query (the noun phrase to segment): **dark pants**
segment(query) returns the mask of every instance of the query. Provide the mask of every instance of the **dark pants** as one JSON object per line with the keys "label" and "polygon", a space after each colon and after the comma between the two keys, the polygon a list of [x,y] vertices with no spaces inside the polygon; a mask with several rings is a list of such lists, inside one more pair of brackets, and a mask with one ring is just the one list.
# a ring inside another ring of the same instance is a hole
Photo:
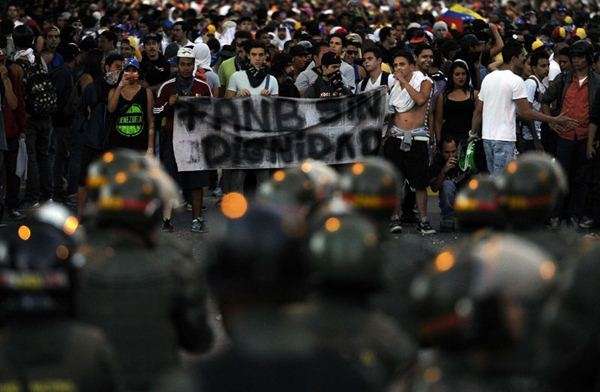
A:
{"label": "dark pants", "polygon": [[18,144],[19,138],[17,137],[12,139],[7,139],[8,149],[9,150],[0,152],[0,178],[5,178],[6,180],[4,191],[5,198],[3,203],[7,210],[12,210],[17,208],[18,204],[18,199],[20,184],[20,178],[15,174],[18,152]]}
{"label": "dark pants", "polygon": [[75,126],[71,130],[71,135],[69,149],[67,184],[67,195],[72,195],[77,193],[78,189],[80,174],[82,167],[82,134]]}
{"label": "dark pants", "polygon": [[53,174],[53,194],[55,198],[61,198],[65,196],[67,177],[66,179],[69,161],[70,139],[70,127],[54,127],[52,135],[51,145],[51,149],[53,153],[51,159]]}
{"label": "dark pants", "polygon": [[574,141],[564,139],[559,137],[556,141],[556,155],[557,159],[562,166],[568,176],[569,192],[556,214],[565,219],[572,217],[578,217],[583,206],[583,200],[581,192],[581,186],[579,177],[580,173],[580,168],[586,163],[586,148],[587,140],[578,140]]}
{"label": "dark pants", "polygon": [[50,119],[38,119],[28,118],[25,131],[28,159],[28,168],[27,181],[25,195],[25,201],[33,203],[46,200],[52,197],[52,183],[49,153],[50,138],[52,131],[52,125]]}

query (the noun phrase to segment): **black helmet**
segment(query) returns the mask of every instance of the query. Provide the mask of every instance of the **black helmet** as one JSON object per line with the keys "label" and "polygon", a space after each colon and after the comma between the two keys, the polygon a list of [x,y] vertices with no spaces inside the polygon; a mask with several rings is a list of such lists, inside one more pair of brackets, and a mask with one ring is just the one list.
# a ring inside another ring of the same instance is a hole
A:
{"label": "black helmet", "polygon": [[381,260],[379,248],[379,237],[376,228],[366,218],[354,213],[343,215],[330,215],[319,228],[310,235],[309,248],[312,281],[318,289],[326,293],[336,292],[359,296],[368,294],[377,289],[381,286]]}
{"label": "black helmet", "polygon": [[86,186],[89,200],[94,201],[98,195],[98,189],[102,186],[108,184],[115,175],[119,172],[132,173],[149,169],[149,162],[144,155],[136,151],[127,149],[116,149],[104,153],[101,158],[91,164],[88,169],[86,181]]}
{"label": "black helmet", "polygon": [[84,235],[78,221],[66,208],[54,203],[48,203],[39,208],[17,226],[11,228],[7,236],[0,240],[0,315],[3,321],[73,315],[77,271],[83,264],[83,257],[77,252]]}
{"label": "black helmet", "polygon": [[461,230],[470,231],[486,228],[499,228],[503,226],[504,220],[499,203],[499,193],[497,184],[492,177],[485,175],[477,175],[468,181],[468,182],[459,192],[455,200],[454,208],[457,218],[458,224]]}
{"label": "black helmet", "polygon": [[396,207],[399,203],[400,181],[396,171],[390,163],[383,159],[375,157],[369,157],[363,161],[351,165],[342,176],[341,183],[343,198],[359,212],[371,219],[380,227],[384,221],[386,226]]}
{"label": "black helmet", "polygon": [[308,175],[314,185],[315,190],[318,203],[322,203],[332,197],[339,189],[340,181],[338,173],[324,162],[311,159],[306,159],[301,163],[300,168],[301,171]]}
{"label": "black helmet", "polygon": [[508,164],[501,179],[501,195],[500,202],[505,214],[508,223],[515,228],[529,227],[544,224],[566,193],[566,178],[562,169],[548,155],[536,153],[538,154],[526,154],[521,158]]}
{"label": "black helmet", "polygon": [[343,216],[354,213],[353,207],[342,198],[341,195],[335,195],[318,206],[316,210],[311,214],[309,227],[311,231],[317,230],[324,224],[326,219],[332,216]]}
{"label": "black helmet", "polygon": [[433,246],[420,238],[412,236],[403,236],[393,241],[384,242],[381,247],[383,260],[382,279],[385,290],[375,298],[378,308],[396,319],[406,331],[415,331],[415,311],[410,300],[410,286],[414,278],[424,270],[435,257],[437,253]]}
{"label": "black helmet", "polygon": [[[468,241],[464,246],[440,252],[425,270],[411,283],[411,295],[418,318],[418,336],[423,345],[431,345],[448,350],[461,350],[473,348],[509,348],[530,338],[537,327],[536,323],[543,304],[555,283],[556,265],[544,251],[532,244],[512,235],[493,234],[476,242]],[[524,316],[518,323],[518,327],[507,318],[513,310]]]}
{"label": "black helmet", "polygon": [[256,197],[259,202],[273,204],[286,211],[299,213],[305,216],[310,210],[316,206],[317,202],[315,185],[311,180],[307,174],[298,167],[291,168],[276,170],[269,181],[263,183],[259,188]]}
{"label": "black helmet", "polygon": [[258,201],[276,204],[283,208],[302,209],[306,213],[310,212],[320,204],[334,195],[338,188],[339,181],[337,173],[327,165],[319,161],[309,159],[302,162],[299,166],[275,171],[270,181],[263,183],[259,189],[257,196]]}
{"label": "black helmet", "polygon": [[257,203],[250,205],[245,197],[239,193],[230,193],[223,196],[218,217],[210,234],[207,259],[204,264],[205,272],[208,282],[219,301],[250,302],[285,302],[295,300],[303,296],[306,291],[308,268],[304,251],[305,233],[304,227],[290,216],[282,214],[280,210],[271,205]]}
{"label": "black helmet", "polygon": [[161,194],[158,183],[143,172],[135,173],[128,173],[124,171],[119,171],[108,182],[99,188],[98,198],[94,206],[96,222],[98,226],[112,226],[125,227],[143,233],[154,230],[161,221],[163,209],[166,203]]}
{"label": "black helmet", "polygon": [[[589,243],[583,242],[580,250],[580,254],[572,259],[570,265],[572,269],[559,296],[555,296],[545,307],[542,319],[543,323],[541,334],[542,338],[538,361],[543,379],[558,390],[593,390],[598,381],[598,370],[596,362],[585,359],[598,357],[598,349],[597,329],[599,313],[597,300],[599,291],[597,282],[600,278],[600,245],[595,240]],[[566,357],[563,353],[570,353]]]}

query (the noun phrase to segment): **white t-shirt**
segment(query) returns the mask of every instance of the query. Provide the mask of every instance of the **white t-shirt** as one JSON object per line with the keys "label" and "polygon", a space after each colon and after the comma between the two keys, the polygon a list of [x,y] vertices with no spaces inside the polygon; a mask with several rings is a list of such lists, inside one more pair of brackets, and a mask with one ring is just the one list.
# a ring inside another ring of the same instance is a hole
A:
{"label": "white t-shirt", "polygon": [[[245,71],[237,71],[232,74],[229,80],[227,90],[233,91],[237,93],[240,91],[245,89],[249,91],[251,95],[260,95],[262,90],[266,89],[267,82],[267,78],[256,88],[251,87],[249,80]],[[270,91],[270,95],[278,95],[278,85],[277,80],[273,75],[268,75],[268,79],[270,77],[268,89]]]}
{"label": "white t-shirt", "polygon": [[526,99],[527,95],[523,79],[509,70],[496,70],[486,76],[483,80],[479,94],[478,99],[483,102],[482,125],[482,138],[486,140],[511,141],[516,141],[516,105],[514,101],[518,99]]}
{"label": "white t-shirt", "polygon": [[[527,96],[527,100],[531,103],[533,108],[538,111],[541,109],[541,102],[539,101],[540,97],[544,94],[547,88],[546,85],[538,80],[533,80],[533,75],[531,77],[525,80],[525,85]],[[531,135],[528,127],[523,127],[523,138],[526,140],[533,140],[533,136]],[[534,122],[537,134],[539,139],[541,135],[541,122],[536,121]],[[536,88],[538,92],[538,100],[535,99]]]}
{"label": "white t-shirt", "polygon": [[552,54],[549,60],[549,72],[548,76],[544,80],[545,84],[549,81],[553,81],[561,72],[560,66],[559,66],[558,62],[554,60],[554,54]]}
{"label": "white t-shirt", "polygon": [[[367,80],[368,80],[364,90],[360,91],[360,90],[362,86],[362,80],[358,85],[358,89],[357,93],[370,91],[379,88],[381,85],[381,80],[383,73],[380,73],[379,77],[373,82],[370,77],[371,76],[367,76]],[[394,86],[395,82],[394,75],[390,74],[389,73],[387,82],[388,86],[388,93],[391,91]]]}

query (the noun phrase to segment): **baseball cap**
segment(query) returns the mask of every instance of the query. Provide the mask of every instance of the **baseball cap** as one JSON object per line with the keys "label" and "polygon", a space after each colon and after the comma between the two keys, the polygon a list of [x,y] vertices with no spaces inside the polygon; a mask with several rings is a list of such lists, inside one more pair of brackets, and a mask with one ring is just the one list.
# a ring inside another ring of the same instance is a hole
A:
{"label": "baseball cap", "polygon": [[434,31],[448,31],[448,26],[446,22],[442,21],[436,21],[438,22],[434,23],[433,28]]}
{"label": "baseball cap", "polygon": [[178,51],[177,53],[177,57],[180,58],[190,58],[195,59],[194,53],[192,48],[185,47],[181,47]]}
{"label": "baseball cap", "polygon": [[126,68],[132,67],[136,68],[138,71],[140,68],[140,64],[136,58],[132,57],[125,59],[125,60],[123,64],[123,69],[128,69]]}

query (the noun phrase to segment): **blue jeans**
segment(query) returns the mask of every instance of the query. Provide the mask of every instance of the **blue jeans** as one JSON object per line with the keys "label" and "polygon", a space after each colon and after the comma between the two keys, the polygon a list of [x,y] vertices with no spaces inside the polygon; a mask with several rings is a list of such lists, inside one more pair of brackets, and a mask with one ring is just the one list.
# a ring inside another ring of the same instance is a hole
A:
{"label": "blue jeans", "polygon": [[515,158],[515,142],[492,140],[483,140],[484,149],[485,153],[488,170],[491,176],[493,177],[501,175],[507,164]]}
{"label": "blue jeans", "polygon": [[456,197],[457,191],[457,187],[455,183],[451,180],[444,180],[440,189],[439,194],[439,208],[440,206],[442,220],[447,219],[452,219],[454,216],[454,204]]}

